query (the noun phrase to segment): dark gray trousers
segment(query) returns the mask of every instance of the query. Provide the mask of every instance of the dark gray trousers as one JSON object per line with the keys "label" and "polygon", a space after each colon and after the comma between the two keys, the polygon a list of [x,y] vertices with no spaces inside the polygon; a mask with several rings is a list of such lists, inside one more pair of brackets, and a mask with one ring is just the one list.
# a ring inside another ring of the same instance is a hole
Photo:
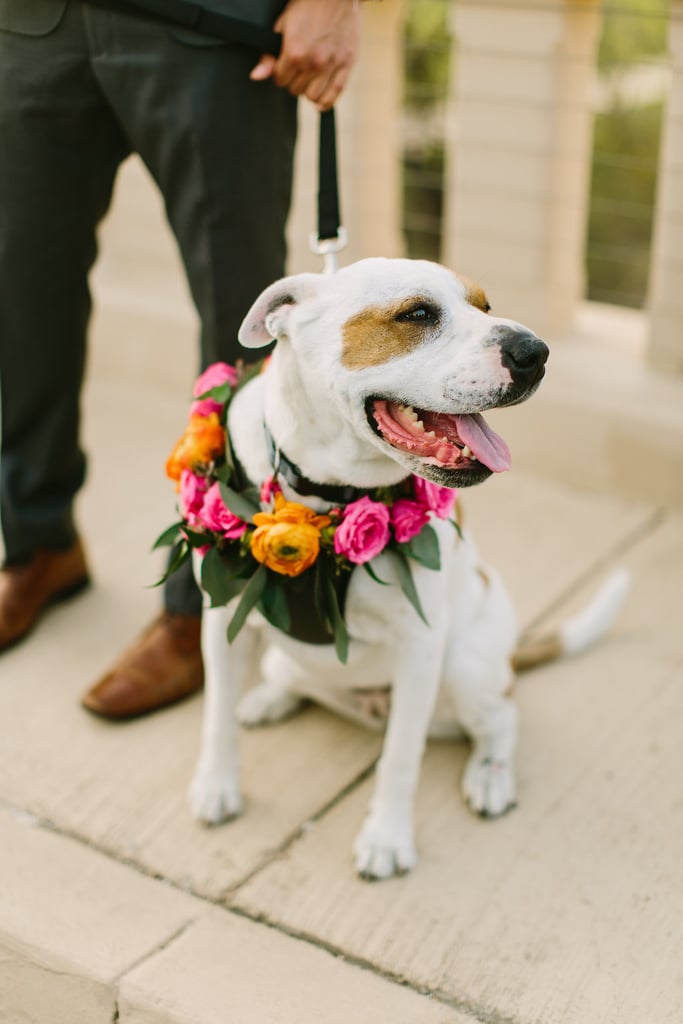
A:
{"label": "dark gray trousers", "polygon": [[[38,548],[67,548],[76,536],[71,504],[85,477],[86,460],[79,441],[79,407],[90,305],[87,276],[96,256],[96,226],[107,210],[118,165],[132,150],[138,152],[161,190],[201,321],[201,368],[218,359],[230,361],[247,354],[236,342],[237,329],[251,302],[265,286],[285,272],[284,228],[289,207],[296,123],[296,100],[269,83],[250,83],[248,75],[258,55],[147,21],[65,0],[0,0],[0,390],[1,412],[0,511],[7,563],[24,561]],[[175,612],[199,613],[200,602],[189,571],[174,575],[165,592],[166,607]],[[231,0],[222,0],[228,14]]]}

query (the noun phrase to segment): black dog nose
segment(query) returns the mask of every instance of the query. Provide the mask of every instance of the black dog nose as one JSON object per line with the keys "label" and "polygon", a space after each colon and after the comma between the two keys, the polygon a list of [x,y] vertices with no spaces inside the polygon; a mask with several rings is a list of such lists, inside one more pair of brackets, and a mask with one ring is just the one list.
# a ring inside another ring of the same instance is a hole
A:
{"label": "black dog nose", "polygon": [[544,373],[544,366],[549,354],[548,346],[534,335],[529,332],[510,328],[500,342],[502,364],[508,369],[514,383],[529,386],[540,380]]}

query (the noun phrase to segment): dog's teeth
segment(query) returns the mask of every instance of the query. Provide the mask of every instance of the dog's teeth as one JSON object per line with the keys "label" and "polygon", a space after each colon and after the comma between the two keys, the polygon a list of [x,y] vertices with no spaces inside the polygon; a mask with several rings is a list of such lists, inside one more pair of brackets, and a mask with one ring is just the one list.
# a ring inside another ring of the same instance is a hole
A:
{"label": "dog's teeth", "polygon": [[466,444],[462,449],[462,453],[465,457],[470,458],[472,457],[472,453],[470,449]]}
{"label": "dog's teeth", "polygon": [[436,433],[432,430],[428,432],[426,432],[425,436],[431,439],[432,438],[436,438]]}
{"label": "dog's teeth", "polygon": [[417,428],[423,431],[424,431],[424,423],[416,417],[416,421],[415,424]]}

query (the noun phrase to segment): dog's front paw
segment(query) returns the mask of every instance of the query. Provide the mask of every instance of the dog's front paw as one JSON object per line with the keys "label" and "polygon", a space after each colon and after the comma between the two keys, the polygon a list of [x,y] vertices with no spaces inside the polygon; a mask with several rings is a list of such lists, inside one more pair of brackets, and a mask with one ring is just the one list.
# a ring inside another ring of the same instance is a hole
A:
{"label": "dog's front paw", "polygon": [[501,816],[516,806],[516,797],[514,771],[510,761],[491,757],[481,757],[474,754],[470,758],[465,769],[462,785],[464,798],[471,810],[483,818],[493,818]]}
{"label": "dog's front paw", "polygon": [[206,825],[215,825],[238,816],[243,808],[238,774],[229,772],[214,772],[198,770],[192,781],[188,796],[191,811],[196,820]]}
{"label": "dog's front paw", "polygon": [[258,684],[246,692],[240,701],[237,712],[238,719],[242,725],[249,727],[275,723],[284,720],[296,712],[302,704],[303,700],[283,686],[269,681]]}
{"label": "dog's front paw", "polygon": [[387,823],[371,813],[367,818],[354,844],[353,851],[355,869],[361,877],[367,880],[381,880],[397,874],[405,874],[417,864],[417,854],[413,839],[412,828],[409,824],[395,822]]}

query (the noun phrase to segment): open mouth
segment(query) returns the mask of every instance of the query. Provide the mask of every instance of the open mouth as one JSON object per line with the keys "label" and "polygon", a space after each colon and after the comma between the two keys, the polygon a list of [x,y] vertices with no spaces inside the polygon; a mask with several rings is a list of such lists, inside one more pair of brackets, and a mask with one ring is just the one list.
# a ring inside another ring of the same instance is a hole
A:
{"label": "open mouth", "polygon": [[380,437],[391,446],[443,470],[476,470],[484,467],[491,472],[502,472],[509,469],[511,462],[509,448],[503,439],[491,429],[479,413],[461,414],[438,413],[385,399],[371,398],[366,403],[366,412],[371,426]]}

